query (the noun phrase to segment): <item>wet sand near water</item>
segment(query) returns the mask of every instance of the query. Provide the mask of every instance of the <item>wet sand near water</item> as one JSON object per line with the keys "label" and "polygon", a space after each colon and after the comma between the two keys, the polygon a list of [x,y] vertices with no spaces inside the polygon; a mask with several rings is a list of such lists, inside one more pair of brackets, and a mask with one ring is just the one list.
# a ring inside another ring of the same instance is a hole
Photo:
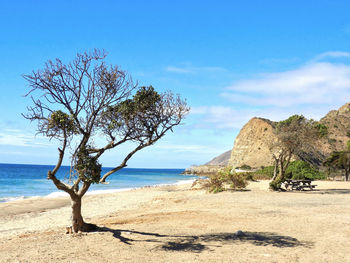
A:
{"label": "wet sand near water", "polygon": [[65,226],[70,225],[70,203],[68,198],[39,198],[31,200],[21,200],[0,204],[0,262],[192,262],[350,262],[349,242],[350,238],[350,182],[317,181],[316,191],[270,193],[267,181],[249,183],[247,191],[228,192],[209,194],[202,190],[190,190],[190,185],[152,187],[104,195],[86,196],[83,201],[83,214],[86,221],[99,225],[98,231],[90,233],[65,234]]}

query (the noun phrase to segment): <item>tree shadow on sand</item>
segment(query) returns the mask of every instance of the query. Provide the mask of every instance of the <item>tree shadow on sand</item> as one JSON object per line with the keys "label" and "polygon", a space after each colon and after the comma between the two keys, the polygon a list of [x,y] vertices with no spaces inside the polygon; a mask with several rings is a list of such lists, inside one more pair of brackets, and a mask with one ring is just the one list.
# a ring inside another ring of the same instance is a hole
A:
{"label": "tree shadow on sand", "polygon": [[319,190],[318,193],[321,194],[350,194],[350,189],[326,189],[322,190]]}
{"label": "tree shadow on sand", "polygon": [[[132,245],[133,242],[147,242],[162,243],[155,248],[168,251],[183,251],[199,253],[207,249],[211,246],[219,246],[229,244],[249,243],[256,246],[270,246],[281,248],[288,248],[301,246],[309,248],[313,246],[311,242],[302,242],[292,237],[279,235],[275,233],[265,232],[245,232],[239,231],[235,233],[220,233],[200,235],[164,235],[156,233],[133,231],[135,230],[117,230],[105,227],[101,227],[96,231],[103,232],[112,232],[114,237],[118,239],[125,244]],[[140,239],[134,239],[130,237],[126,237],[122,234],[133,235],[139,235],[143,237]],[[143,239],[148,236],[150,238]]]}

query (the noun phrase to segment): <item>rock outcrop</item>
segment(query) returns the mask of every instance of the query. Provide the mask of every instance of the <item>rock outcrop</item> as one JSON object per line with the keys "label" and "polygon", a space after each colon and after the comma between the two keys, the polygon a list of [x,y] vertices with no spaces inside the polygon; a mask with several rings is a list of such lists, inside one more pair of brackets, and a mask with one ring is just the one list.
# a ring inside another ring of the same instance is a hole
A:
{"label": "rock outcrop", "polygon": [[[276,142],[277,138],[274,132],[276,123],[267,119],[254,117],[246,123],[240,131],[234,142],[234,146],[232,150],[222,154],[204,165],[191,167],[187,169],[187,173],[206,174],[210,174],[227,165],[235,167],[242,167],[244,164],[254,168],[259,168],[262,166],[268,166],[273,164],[273,159],[270,149],[272,144]],[[337,110],[330,111],[327,115],[320,119],[319,123],[327,127],[327,134],[316,141],[312,146],[313,150],[305,154],[302,158],[316,165],[320,166],[325,158],[333,151],[340,151],[345,149],[350,138],[350,103],[347,103]]]}
{"label": "rock outcrop", "polygon": [[243,165],[248,165],[252,167],[258,167],[263,166],[272,165],[273,162],[269,146],[272,143],[277,140],[277,138],[273,131],[273,124],[270,120],[255,117],[251,119],[248,123],[244,125],[235,140],[234,145],[229,161],[229,165],[235,167],[239,167]]}
{"label": "rock outcrop", "polygon": [[[273,161],[272,155],[269,149],[271,144],[275,142],[278,139],[274,133],[274,124],[276,123],[266,119],[254,117],[250,120],[241,130],[235,140],[230,159],[228,163],[234,167],[239,167],[243,165],[248,165],[252,167],[256,167],[272,165]],[[305,160],[309,160],[316,165],[320,165],[326,156],[327,156],[333,151],[339,151],[344,150],[346,144],[350,138],[350,103],[347,103],[337,110],[332,110],[318,122],[327,127],[328,134],[314,143],[312,152],[306,154],[310,156],[305,156]]]}

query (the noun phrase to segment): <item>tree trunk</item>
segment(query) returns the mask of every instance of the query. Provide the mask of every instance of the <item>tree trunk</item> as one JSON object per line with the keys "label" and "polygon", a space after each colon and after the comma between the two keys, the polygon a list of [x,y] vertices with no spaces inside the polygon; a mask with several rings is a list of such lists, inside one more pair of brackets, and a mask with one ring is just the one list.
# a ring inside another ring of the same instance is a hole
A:
{"label": "tree trunk", "polygon": [[274,167],[273,176],[271,181],[274,181],[276,178],[278,174],[277,174],[279,162],[278,159],[275,159],[275,163]]}
{"label": "tree trunk", "polygon": [[345,169],[345,178],[347,182],[349,179],[349,170],[347,169]]}
{"label": "tree trunk", "polygon": [[87,223],[84,222],[81,212],[81,201],[82,197],[75,195],[77,196],[71,196],[72,214],[72,231],[75,233],[80,232],[78,231],[87,232],[95,230],[96,230],[96,225]]}
{"label": "tree trunk", "polygon": [[81,197],[77,196],[71,198],[72,216],[72,228],[73,232],[77,233],[78,231],[82,231],[82,229],[85,223],[81,214]]}
{"label": "tree trunk", "polygon": [[280,181],[284,179],[285,174],[284,167],[284,162],[281,160],[280,162],[279,175],[278,177]]}

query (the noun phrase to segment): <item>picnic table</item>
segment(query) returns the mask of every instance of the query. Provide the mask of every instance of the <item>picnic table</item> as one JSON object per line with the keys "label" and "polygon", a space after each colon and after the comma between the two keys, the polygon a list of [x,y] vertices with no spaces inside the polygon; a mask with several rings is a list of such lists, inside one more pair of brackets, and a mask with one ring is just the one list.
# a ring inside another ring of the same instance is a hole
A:
{"label": "picnic table", "polygon": [[300,191],[304,190],[308,190],[312,191],[317,185],[312,185],[311,183],[313,182],[310,180],[297,180],[287,179],[284,183],[285,188],[288,190],[296,190]]}

